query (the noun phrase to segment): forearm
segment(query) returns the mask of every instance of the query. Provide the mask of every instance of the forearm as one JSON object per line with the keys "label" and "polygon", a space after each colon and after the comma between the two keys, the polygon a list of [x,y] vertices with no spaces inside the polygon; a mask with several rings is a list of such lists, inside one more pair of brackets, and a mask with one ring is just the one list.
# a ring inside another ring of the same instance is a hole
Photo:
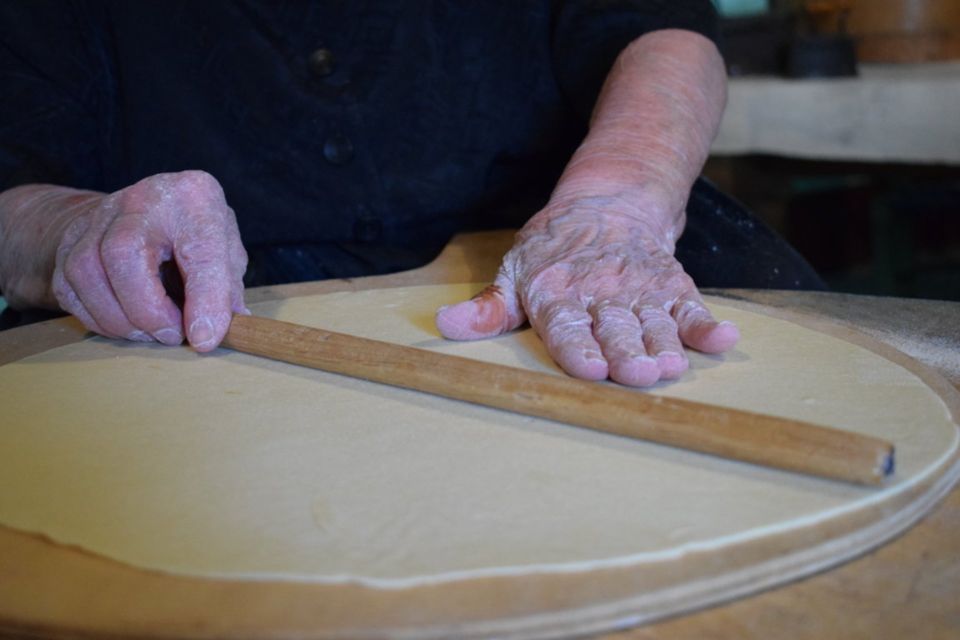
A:
{"label": "forearm", "polygon": [[0,194],[0,290],[11,305],[17,308],[58,308],[58,303],[52,291],[51,284],[56,258],[56,252],[67,226],[78,216],[100,201],[103,194],[50,185],[33,184],[12,188]]}
{"label": "forearm", "polygon": [[726,78],[723,62],[715,46],[707,39],[693,32],[665,29],[645,35],[635,41],[621,53],[610,72],[595,106],[588,135],[567,166],[551,198],[554,210],[563,210],[566,203],[595,199],[599,203],[614,199],[619,210],[626,211],[655,236],[658,244],[671,251],[684,226],[686,198],[707,157],[710,145],[718,127],[726,99]]}
{"label": "forearm", "polygon": [[725,104],[725,70],[717,50],[709,40],[690,31],[657,31],[637,39],[617,58],[595,107],[588,135],[567,166],[549,202],[518,232],[514,246],[505,256],[494,283],[473,299],[439,310],[436,324],[444,336],[455,339],[478,339],[512,330],[528,319],[555,361],[572,376],[594,380],[608,378],[627,385],[642,386],[680,377],[688,366],[684,346],[712,354],[729,350],[740,337],[735,325],[715,321],[688,274],[672,254],[683,227],[688,194],[707,156]]}

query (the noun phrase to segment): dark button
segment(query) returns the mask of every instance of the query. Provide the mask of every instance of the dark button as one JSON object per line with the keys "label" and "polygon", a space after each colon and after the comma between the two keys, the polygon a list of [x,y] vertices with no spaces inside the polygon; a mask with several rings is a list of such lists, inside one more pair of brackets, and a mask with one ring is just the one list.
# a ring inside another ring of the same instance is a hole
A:
{"label": "dark button", "polygon": [[354,150],[351,140],[343,134],[334,134],[324,142],[323,152],[324,156],[331,164],[338,165],[344,165],[352,159]]}
{"label": "dark button", "polygon": [[333,73],[335,60],[333,53],[328,49],[324,48],[320,48],[310,54],[308,58],[308,63],[309,67],[314,74],[319,77],[324,77]]}
{"label": "dark button", "polygon": [[380,238],[382,231],[382,222],[377,218],[368,216],[356,220],[354,224],[354,237],[358,242],[367,243],[374,242]]}

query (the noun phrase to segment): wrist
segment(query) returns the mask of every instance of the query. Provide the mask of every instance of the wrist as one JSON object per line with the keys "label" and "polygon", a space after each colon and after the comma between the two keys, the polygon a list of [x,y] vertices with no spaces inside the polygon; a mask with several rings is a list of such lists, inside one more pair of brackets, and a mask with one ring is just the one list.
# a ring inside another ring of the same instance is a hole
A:
{"label": "wrist", "polygon": [[88,212],[100,202],[104,194],[50,185],[32,184],[14,188],[0,194],[0,290],[13,308],[59,308],[58,303],[51,289],[51,282],[56,260],[57,250],[69,226],[80,216]]}
{"label": "wrist", "polygon": [[651,172],[641,169],[627,173],[622,164],[615,166],[600,163],[593,165],[571,163],[574,170],[560,181],[551,196],[550,205],[564,205],[581,202],[609,202],[625,214],[647,223],[655,223],[665,228],[673,228],[685,210],[691,184],[678,188],[663,175],[666,171]]}
{"label": "wrist", "polygon": [[547,233],[553,236],[590,235],[605,243],[631,243],[658,249],[672,255],[678,238],[684,226],[685,214],[683,208],[668,215],[645,207],[631,192],[607,192],[599,195],[595,189],[578,194],[569,193],[562,197],[552,197],[547,206],[530,219],[522,231],[529,233]]}
{"label": "wrist", "polygon": [[721,58],[714,45],[698,34],[675,30],[663,30],[650,33],[636,40],[621,53],[611,70],[594,110],[589,133],[568,164],[552,196],[548,209],[567,210],[581,203],[610,201],[619,214],[671,250],[682,231],[689,192],[705,160],[725,102],[725,74]]}

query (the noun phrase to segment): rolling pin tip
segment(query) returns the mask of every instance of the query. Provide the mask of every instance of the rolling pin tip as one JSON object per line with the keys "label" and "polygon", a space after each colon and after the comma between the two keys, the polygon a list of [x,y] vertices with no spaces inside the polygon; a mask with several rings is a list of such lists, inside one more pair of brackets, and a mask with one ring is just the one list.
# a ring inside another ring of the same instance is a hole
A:
{"label": "rolling pin tip", "polygon": [[894,474],[895,470],[895,461],[894,450],[891,448],[889,452],[884,457],[882,464],[882,476],[885,478]]}

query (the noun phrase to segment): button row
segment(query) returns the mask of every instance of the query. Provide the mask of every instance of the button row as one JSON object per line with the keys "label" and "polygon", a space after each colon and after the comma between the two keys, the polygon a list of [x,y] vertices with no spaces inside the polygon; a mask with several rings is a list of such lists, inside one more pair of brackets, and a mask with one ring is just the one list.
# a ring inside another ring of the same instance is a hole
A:
{"label": "button row", "polygon": [[[353,158],[354,152],[352,141],[346,136],[341,133],[335,133],[325,141],[323,148],[323,154],[326,160],[334,165],[343,165],[347,163]],[[335,69],[335,56],[330,49],[322,47],[315,50],[307,57],[307,63],[310,70],[315,76],[322,78],[331,75]]]}
{"label": "button row", "polygon": [[[335,133],[326,140],[323,147],[323,155],[328,162],[334,165],[343,165],[349,162],[354,156],[354,148],[351,140],[342,133]],[[382,222],[377,218],[368,214],[364,214],[354,222],[353,229],[355,239],[359,242],[366,243],[374,242],[380,238],[382,233]],[[310,70],[317,78],[324,78],[330,76],[335,70],[335,56],[328,48],[319,48],[311,53],[306,61]]]}

